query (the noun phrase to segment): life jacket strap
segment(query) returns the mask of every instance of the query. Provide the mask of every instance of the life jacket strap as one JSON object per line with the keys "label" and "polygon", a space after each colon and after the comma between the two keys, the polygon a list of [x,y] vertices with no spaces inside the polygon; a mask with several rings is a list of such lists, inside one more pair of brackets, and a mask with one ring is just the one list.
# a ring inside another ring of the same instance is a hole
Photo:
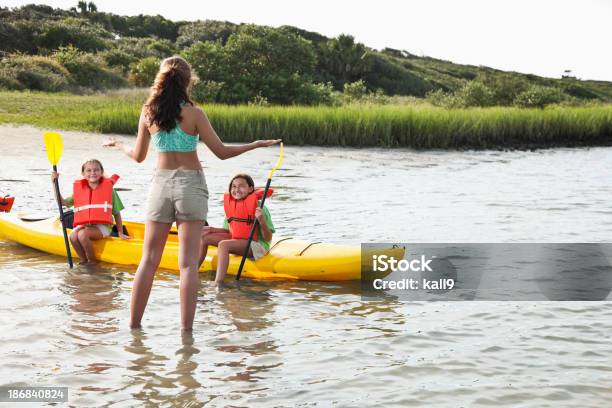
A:
{"label": "life jacket strap", "polygon": [[228,218],[228,223],[235,222],[243,222],[249,225],[254,223],[254,218],[249,216],[247,218],[233,217]]}
{"label": "life jacket strap", "polygon": [[75,214],[77,212],[95,208],[99,208],[104,209],[104,212],[107,212],[107,210],[112,210],[112,205],[107,202],[103,203],[105,204],[91,204],[78,207],[75,207],[74,210]]}

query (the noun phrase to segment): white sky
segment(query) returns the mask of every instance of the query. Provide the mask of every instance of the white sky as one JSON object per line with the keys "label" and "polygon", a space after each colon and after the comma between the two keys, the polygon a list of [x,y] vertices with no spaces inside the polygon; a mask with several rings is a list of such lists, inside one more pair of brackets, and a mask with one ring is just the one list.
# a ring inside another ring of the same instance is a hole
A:
{"label": "white sky", "polygon": [[[98,10],[123,15],[161,15],[173,21],[214,19],[274,26],[291,25],[331,37],[346,33],[354,36],[356,40],[376,49],[388,47],[406,50],[416,55],[424,55],[466,64],[478,65],[551,77],[560,77],[564,69],[571,69],[576,76],[582,79],[612,80],[612,0],[403,0],[314,0],[304,1],[278,0],[156,1],[96,0]],[[77,0],[2,0],[1,6],[13,7],[35,2],[65,9],[76,5]]]}

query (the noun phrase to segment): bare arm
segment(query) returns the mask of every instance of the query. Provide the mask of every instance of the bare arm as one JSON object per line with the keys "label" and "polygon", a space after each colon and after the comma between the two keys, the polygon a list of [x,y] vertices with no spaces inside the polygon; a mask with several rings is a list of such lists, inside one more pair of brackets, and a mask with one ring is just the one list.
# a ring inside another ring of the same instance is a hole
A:
{"label": "bare arm", "polygon": [[261,228],[261,232],[263,237],[266,241],[271,241],[273,235],[267,224],[264,219],[262,210],[258,207],[255,211],[255,216]]}
{"label": "bare arm", "polygon": [[115,213],[117,214],[113,214],[115,221],[116,227],[117,225],[118,236],[122,239],[129,239],[129,236],[123,233],[123,229],[122,218],[120,213]]}
{"label": "bare arm", "polygon": [[223,160],[234,157],[251,150],[261,147],[269,146],[280,142],[280,139],[268,140],[259,140],[246,144],[234,146],[225,145],[220,139],[214,130],[209,120],[204,112],[199,107],[196,111],[196,129],[200,138],[207,146],[218,158]]}
{"label": "bare arm", "polygon": [[140,164],[146,157],[150,140],[150,133],[147,124],[143,107],[140,117],[138,127],[138,133],[135,145],[133,148],[123,143],[123,142],[112,137],[107,140],[103,143],[103,146],[108,147],[116,147],[124,151],[127,156]]}
{"label": "bare arm", "polygon": [[[53,171],[51,175],[52,183],[53,183],[59,178],[59,174],[57,172]],[[61,193],[60,192],[59,200],[62,206],[67,207],[68,207],[67,203],[61,195]],[[56,195],[56,192],[54,188],[54,195]]]}

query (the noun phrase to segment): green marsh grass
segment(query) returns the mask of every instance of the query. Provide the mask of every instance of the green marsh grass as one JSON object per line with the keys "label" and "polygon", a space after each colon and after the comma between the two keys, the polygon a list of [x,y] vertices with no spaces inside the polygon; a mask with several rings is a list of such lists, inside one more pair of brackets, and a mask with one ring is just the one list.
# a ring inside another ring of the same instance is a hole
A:
{"label": "green marsh grass", "polygon": [[[245,106],[205,105],[204,109],[222,140],[230,142],[243,142],[264,138],[282,138],[286,144],[332,146],[399,146],[419,149],[512,148],[587,145],[606,145],[612,142],[612,104],[584,107],[551,107],[544,109],[524,109],[507,107],[456,109],[437,108],[426,104],[408,105],[355,105],[338,107],[262,106]],[[0,92],[0,123],[30,124],[47,129],[78,130],[105,133],[136,134],[140,108],[146,97],[146,92],[124,92],[83,96],[21,92]]]}

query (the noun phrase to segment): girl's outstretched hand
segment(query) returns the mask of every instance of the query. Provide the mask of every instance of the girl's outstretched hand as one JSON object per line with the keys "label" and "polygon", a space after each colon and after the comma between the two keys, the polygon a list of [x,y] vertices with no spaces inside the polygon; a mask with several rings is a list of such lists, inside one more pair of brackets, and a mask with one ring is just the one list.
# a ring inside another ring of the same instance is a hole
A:
{"label": "girl's outstretched hand", "polygon": [[112,136],[105,139],[102,144],[103,147],[116,147],[120,149],[123,148],[123,141],[119,140]]}
{"label": "girl's outstretched hand", "polygon": [[271,139],[267,140],[257,140],[257,143],[258,147],[265,147],[272,146],[272,145],[280,143],[282,140],[283,139]]}

